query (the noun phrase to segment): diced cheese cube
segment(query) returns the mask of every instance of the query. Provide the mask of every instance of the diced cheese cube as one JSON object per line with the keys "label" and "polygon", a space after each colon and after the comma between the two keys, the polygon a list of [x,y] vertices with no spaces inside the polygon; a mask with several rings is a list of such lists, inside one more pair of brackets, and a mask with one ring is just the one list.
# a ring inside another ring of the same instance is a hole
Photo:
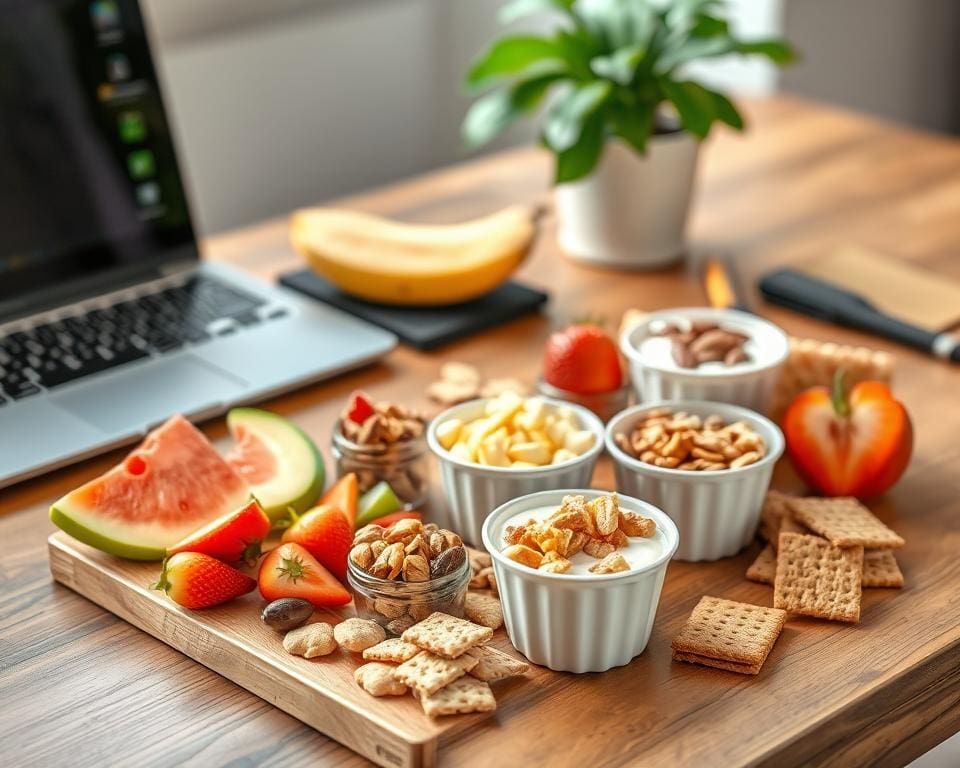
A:
{"label": "diced cheese cube", "polygon": [[552,450],[546,445],[539,442],[529,442],[511,446],[508,450],[507,454],[512,460],[528,462],[539,466],[544,465],[549,463],[552,457]]}
{"label": "diced cheese cube", "polygon": [[509,437],[509,444],[514,445],[520,443],[530,442],[530,438],[526,431],[517,428]]}
{"label": "diced cheese cube", "polygon": [[557,447],[565,447],[565,440],[567,433],[572,429],[568,421],[557,419],[547,427],[546,432],[553,445]]}
{"label": "diced cheese cube", "polygon": [[457,441],[463,427],[463,422],[459,419],[448,419],[437,426],[436,433],[437,439],[443,448],[450,450]]}
{"label": "diced cheese cube", "polygon": [[505,426],[502,426],[483,439],[484,444],[491,442],[505,442],[509,440],[510,434]]}
{"label": "diced cheese cube", "polygon": [[563,447],[577,455],[581,455],[589,450],[594,444],[595,437],[592,431],[586,430],[573,430],[566,433]]}
{"label": "diced cheese cube", "polygon": [[564,448],[559,448],[553,455],[551,464],[558,464],[566,462],[576,458],[578,455]]}
{"label": "diced cheese cube", "polygon": [[547,445],[552,445],[552,441],[546,432],[534,429],[528,431],[530,442],[538,442]]}
{"label": "diced cheese cube", "polygon": [[535,468],[539,466],[539,465],[524,461],[514,461],[511,465],[512,468],[519,469],[526,469]]}
{"label": "diced cheese cube", "polygon": [[500,441],[485,442],[480,447],[477,453],[477,458],[480,463],[492,466],[496,466],[505,467],[511,465],[506,451],[504,442]]}
{"label": "diced cheese cube", "polygon": [[475,460],[474,455],[470,450],[466,444],[462,442],[457,442],[450,450],[450,454],[454,457],[462,461],[471,462]]}

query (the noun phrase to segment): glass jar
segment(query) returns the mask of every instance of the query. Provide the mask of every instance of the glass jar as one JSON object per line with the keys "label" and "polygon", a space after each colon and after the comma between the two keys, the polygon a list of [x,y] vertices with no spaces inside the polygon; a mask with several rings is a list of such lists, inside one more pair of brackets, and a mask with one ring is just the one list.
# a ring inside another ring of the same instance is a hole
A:
{"label": "glass jar", "polygon": [[462,618],[464,614],[464,604],[471,573],[469,557],[465,557],[462,565],[458,570],[445,576],[423,582],[408,582],[378,578],[366,573],[348,559],[348,582],[354,594],[355,609],[358,617],[375,621],[380,624],[391,634],[400,635],[405,629],[438,611]]}
{"label": "glass jar", "polygon": [[390,444],[364,445],[356,443],[344,437],[339,419],[334,426],[331,444],[331,453],[337,464],[337,477],[352,472],[357,473],[359,490],[362,494],[381,481],[386,481],[404,504],[404,509],[415,509],[426,501],[429,476],[429,455],[425,435]]}

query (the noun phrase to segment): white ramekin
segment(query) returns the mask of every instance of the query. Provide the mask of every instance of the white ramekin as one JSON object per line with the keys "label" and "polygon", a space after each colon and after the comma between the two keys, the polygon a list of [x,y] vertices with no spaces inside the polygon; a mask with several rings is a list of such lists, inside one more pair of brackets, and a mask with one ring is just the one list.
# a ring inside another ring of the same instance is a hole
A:
{"label": "white ramekin", "polygon": [[650,637],[668,564],[679,543],[677,528],[667,515],[652,505],[638,499],[621,495],[619,500],[622,507],[654,519],[667,540],[663,553],[656,561],[640,569],[608,575],[564,574],[545,573],[515,562],[501,554],[504,523],[516,514],[548,505],[559,505],[566,494],[580,494],[590,499],[608,493],[604,491],[580,489],[542,491],[514,499],[497,508],[487,519],[483,527],[483,543],[492,556],[507,634],[515,648],[532,662],[554,670],[578,673],[600,672],[625,664],[644,651]]}
{"label": "white ramekin", "polygon": [[484,521],[491,511],[508,500],[538,491],[563,487],[584,487],[590,484],[597,458],[603,450],[604,425],[595,414],[582,406],[542,397],[548,408],[566,407],[573,412],[581,428],[594,432],[595,440],[591,449],[571,461],[556,465],[525,469],[486,466],[458,459],[441,446],[436,436],[437,425],[448,419],[454,418],[469,421],[483,416],[489,398],[466,402],[446,410],[433,419],[427,431],[427,441],[431,450],[437,457],[450,516],[450,526],[466,541],[475,546],[481,546],[481,531]]}
{"label": "white ramekin", "polygon": [[[675,559],[689,561],[715,560],[736,554],[753,539],[758,525],[762,503],[767,491],[775,464],[784,451],[784,439],[780,430],[772,421],[746,408],[721,403],[664,401],[632,407],[615,416],[607,426],[606,447],[613,459],[618,492],[644,499],[664,510],[676,524],[682,538]],[[760,461],[742,468],[712,471],[679,470],[659,467],[629,456],[615,443],[614,436],[619,433],[629,434],[645,412],[664,407],[704,417],[715,413],[729,423],[743,420],[762,437],[766,445],[766,454]]]}
{"label": "white ramekin", "polygon": [[[649,314],[637,325],[621,337],[620,347],[628,362],[633,383],[639,403],[663,400],[708,401],[739,405],[761,412],[766,411],[781,367],[789,354],[789,338],[779,327],[757,316],[737,310],[702,308],[671,309]],[[692,320],[709,320],[719,323],[722,327],[748,334],[756,345],[758,353],[756,360],[738,364],[728,369],[715,365],[692,369],[656,365],[640,353],[640,343],[648,337],[651,325],[660,322],[682,322]]]}

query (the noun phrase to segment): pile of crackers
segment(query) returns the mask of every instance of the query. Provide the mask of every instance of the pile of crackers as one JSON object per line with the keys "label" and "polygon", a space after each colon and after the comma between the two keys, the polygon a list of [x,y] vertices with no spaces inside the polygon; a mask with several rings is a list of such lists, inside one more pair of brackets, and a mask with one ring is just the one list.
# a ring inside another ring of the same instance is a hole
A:
{"label": "pile of crackers", "polygon": [[476,712],[489,712],[496,709],[496,701],[489,683],[524,674],[530,669],[527,663],[485,644],[493,636],[493,630],[466,620],[438,612],[405,630],[400,638],[387,639],[362,651],[365,664],[355,670],[355,681],[370,694],[376,696],[398,696],[410,692],[419,700],[424,711],[429,717]]}
{"label": "pile of crackers", "polygon": [[769,608],[707,596],[702,598],[672,643],[673,659],[746,674],[758,674],[790,614],[847,622],[859,622],[863,588],[902,588],[904,579],[892,550],[905,546],[905,541],[854,498],[800,498],[770,490],[763,506],[760,532],[768,544],[747,571],[746,578],[774,586],[773,608]]}

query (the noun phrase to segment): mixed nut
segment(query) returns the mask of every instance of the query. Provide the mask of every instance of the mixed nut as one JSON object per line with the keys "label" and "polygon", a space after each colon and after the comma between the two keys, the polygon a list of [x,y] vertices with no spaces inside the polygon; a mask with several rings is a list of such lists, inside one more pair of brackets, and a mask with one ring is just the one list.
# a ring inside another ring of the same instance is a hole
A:
{"label": "mixed nut", "polygon": [[721,362],[726,366],[732,366],[750,359],[743,346],[750,338],[741,332],[721,327],[718,323],[708,320],[691,320],[686,330],[673,323],[666,323],[652,331],[652,335],[668,337],[671,341],[671,354],[675,363],[682,368],[694,369],[705,363]]}
{"label": "mixed nut", "polygon": [[766,454],[766,446],[762,437],[742,420],[728,424],[717,414],[704,418],[684,412],[675,412],[669,408],[659,408],[647,412],[628,434],[618,433],[614,437],[617,446],[631,457],[659,467],[684,470],[714,471],[744,467],[759,461]]}

